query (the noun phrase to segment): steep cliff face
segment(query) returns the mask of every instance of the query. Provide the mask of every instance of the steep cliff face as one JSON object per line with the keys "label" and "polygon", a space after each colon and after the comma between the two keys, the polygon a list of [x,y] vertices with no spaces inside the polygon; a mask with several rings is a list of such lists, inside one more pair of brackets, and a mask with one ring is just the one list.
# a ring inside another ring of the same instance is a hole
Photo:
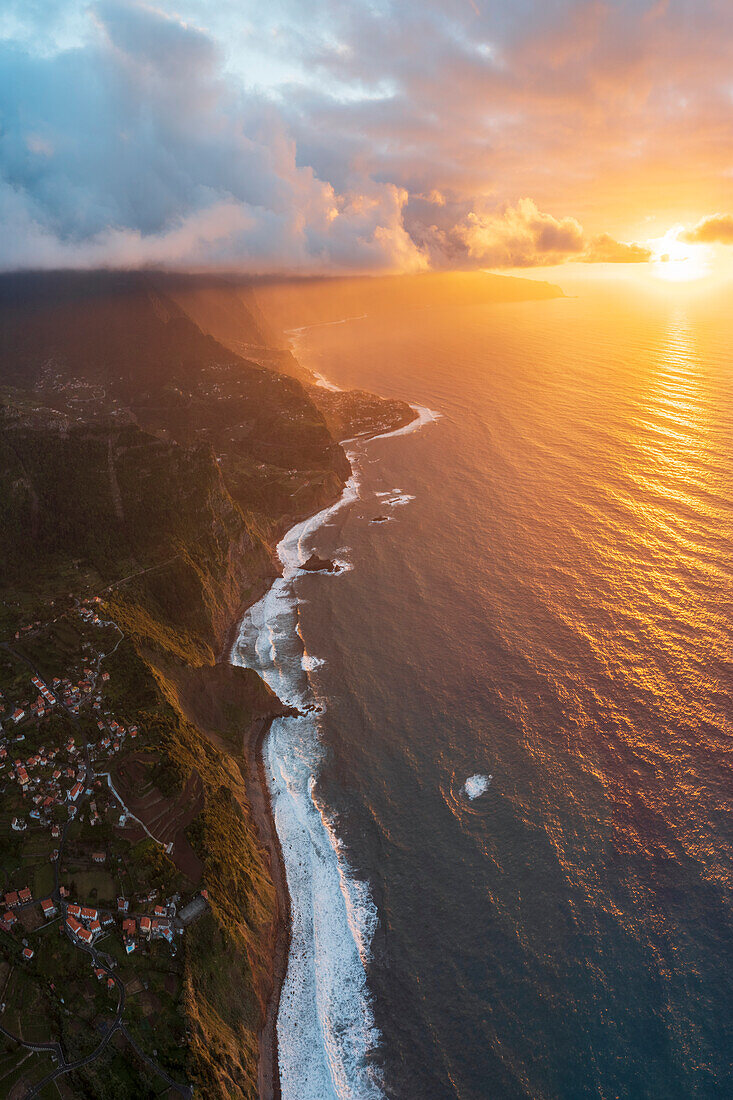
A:
{"label": "steep cliff face", "polygon": [[[272,959],[278,916],[267,856],[259,843],[245,785],[244,743],[284,707],[255,673],[216,662],[241,608],[259,596],[275,576],[274,541],[295,519],[336,498],[350,469],[322,416],[299,381],[243,359],[201,332],[177,305],[142,277],[83,277],[0,281],[0,552],[0,595],[34,608],[34,619],[60,597],[101,595],[104,611],[125,633],[121,654],[134,670],[118,699],[129,721],[137,720],[146,740],[127,763],[130,774],[150,775],[182,822],[171,855],[192,883],[202,874],[211,909],[186,935],[182,1004],[188,1037],[188,1075],[204,1098],[256,1097],[258,1036],[272,989]],[[125,783],[125,761],[120,761],[119,783]]]}
{"label": "steep cliff face", "polygon": [[[16,584],[42,561],[45,575],[75,559],[95,571],[105,586],[113,584],[118,614],[144,621],[159,645],[202,663],[218,652],[236,609],[273,573],[270,542],[292,520],[334,498],[350,471],[344,453],[331,436],[324,417],[298,380],[245,360],[203,333],[151,276],[138,274],[0,277],[0,442],[0,498],[4,519],[0,543]],[[228,313],[228,299],[224,295],[219,312]]]}
{"label": "steep cliff face", "polygon": [[[346,397],[322,410],[299,379],[247,360],[203,333],[173,298],[144,276],[51,276],[0,282],[0,531],[0,595],[47,618],[60,596],[73,613],[73,597],[101,596],[104,615],[116,621],[125,637],[116,655],[117,704],[145,732],[144,743],[115,765],[117,782],[134,801],[140,777],[150,781],[169,805],[169,820],[179,822],[171,857],[191,884],[206,883],[211,911],[184,936],[184,984],[179,1007],[186,1020],[188,1076],[204,1098],[256,1097],[258,1038],[273,987],[273,956],[280,914],[267,855],[260,843],[248,795],[262,797],[253,779],[251,744],[267,722],[285,708],[255,673],[218,661],[242,608],[260,596],[276,574],[273,545],[291,523],[337,499],[351,468],[333,435],[400,423],[409,410]],[[237,329],[236,301],[195,302]],[[263,322],[253,318],[259,339],[269,339]],[[99,1082],[88,1080],[80,1095],[93,1094]]]}

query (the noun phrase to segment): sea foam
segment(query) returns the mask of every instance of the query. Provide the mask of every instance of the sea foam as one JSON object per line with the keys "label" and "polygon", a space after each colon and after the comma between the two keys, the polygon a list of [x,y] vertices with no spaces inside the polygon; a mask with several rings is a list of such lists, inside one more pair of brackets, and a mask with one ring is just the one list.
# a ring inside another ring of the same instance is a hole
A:
{"label": "sea foam", "polygon": [[475,774],[466,779],[463,789],[467,797],[471,800],[475,800],[487,791],[491,783],[492,775]]}
{"label": "sea foam", "polygon": [[[262,749],[275,821],[281,845],[291,901],[291,939],[288,965],[278,1012],[278,1057],[283,1100],[382,1100],[384,1094],[374,1056],[380,1037],[373,1018],[366,974],[378,915],[368,883],[357,878],[350,867],[333,818],[317,795],[323,752],[317,715],[324,710],[315,697],[307,674],[323,662],[305,653],[299,631],[298,600],[293,583],[309,553],[306,544],[314,532],[359,497],[359,462],[365,443],[347,453],[354,471],[337,503],[293,527],[276,548],[284,571],[263,598],[244,615],[231,661],[257,670],[282,700],[298,709],[299,715],[275,719]],[[416,408],[416,420],[390,435],[402,435],[434,420],[436,415]]]}
{"label": "sea foam", "polygon": [[325,664],[325,660],[312,655],[304,654],[301,661],[301,666],[304,671],[308,672],[324,666]]}

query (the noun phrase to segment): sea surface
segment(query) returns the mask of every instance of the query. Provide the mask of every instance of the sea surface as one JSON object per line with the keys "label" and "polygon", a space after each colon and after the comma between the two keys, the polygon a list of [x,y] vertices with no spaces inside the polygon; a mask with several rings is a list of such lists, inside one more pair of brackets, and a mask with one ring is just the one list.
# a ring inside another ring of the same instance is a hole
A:
{"label": "sea surface", "polygon": [[[293,530],[279,547],[285,575],[245,619],[234,659],[258,668],[281,696],[309,710],[303,717],[276,722],[266,744],[266,763],[293,903],[293,945],[278,1023],[284,1100],[559,1098],[733,1097],[733,777],[732,728],[733,318],[722,304],[626,295],[615,288],[557,300],[424,311],[309,328],[295,338],[298,358],[333,384],[402,397],[423,408],[414,430],[348,446],[355,473],[339,505]],[[302,573],[297,567],[313,550],[340,563],[336,575]]]}

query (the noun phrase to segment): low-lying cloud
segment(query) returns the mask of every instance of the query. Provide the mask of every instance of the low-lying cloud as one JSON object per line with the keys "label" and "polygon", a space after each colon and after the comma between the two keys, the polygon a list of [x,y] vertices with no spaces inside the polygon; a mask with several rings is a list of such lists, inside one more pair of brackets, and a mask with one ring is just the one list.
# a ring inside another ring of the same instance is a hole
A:
{"label": "low-lying cloud", "polygon": [[559,264],[582,252],[584,245],[583,228],[574,217],[556,218],[540,211],[531,199],[523,197],[515,207],[507,207],[503,212],[486,214],[469,213],[463,224],[457,227],[456,235],[464,244],[469,258],[486,266],[515,268]]}
{"label": "low-lying cloud", "polygon": [[686,243],[701,244],[713,244],[717,243],[727,245],[733,244],[733,215],[717,213],[703,218],[689,230],[682,231],[679,235],[679,239]]}
{"label": "low-lying cloud", "polygon": [[485,268],[512,269],[553,266],[571,262],[598,263],[635,263],[648,262],[652,255],[651,250],[644,245],[619,242],[608,234],[589,236],[576,218],[569,216],[559,218],[540,210],[531,198],[524,197],[513,206],[509,204],[494,210],[468,210],[455,220],[455,211],[450,211],[440,224],[435,223],[417,234],[420,242],[436,265],[454,267],[480,266]]}

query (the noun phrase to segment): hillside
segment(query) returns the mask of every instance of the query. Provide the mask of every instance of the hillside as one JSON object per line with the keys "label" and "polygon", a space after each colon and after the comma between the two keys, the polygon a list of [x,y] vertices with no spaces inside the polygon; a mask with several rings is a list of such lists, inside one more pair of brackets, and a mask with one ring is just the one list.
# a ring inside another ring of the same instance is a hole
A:
{"label": "hillside", "polygon": [[[22,1061],[23,1049],[3,1038],[3,1052],[28,1082],[58,1077],[80,1098],[152,1096],[156,1075],[195,1086],[198,1097],[256,1097],[258,1037],[272,988],[273,950],[281,916],[248,795],[254,781],[246,750],[282,706],[256,674],[217,661],[242,608],[260,595],[275,574],[273,543],[296,520],[338,497],[350,467],[335,437],[401,424],[412,415],[405,405],[352,396],[324,415],[301,380],[237,354],[200,329],[177,300],[146,274],[20,276],[0,279],[0,552],[0,723],[0,863],[8,886],[20,889],[33,867],[36,885],[64,915],[72,911],[68,898],[118,924],[102,936],[97,954],[113,991],[99,990],[74,928],[60,938],[34,917],[32,933],[36,958],[9,991],[11,1035],[32,1032],[31,1012],[47,1021],[37,1035],[62,1047],[55,1067]],[[189,925],[175,917],[181,942],[142,934],[145,907],[155,893],[170,915],[196,902],[197,919]],[[16,974],[21,929],[0,927],[0,964]],[[114,911],[114,894],[130,896],[138,910],[127,933]],[[267,341],[272,335],[251,305],[241,331]],[[95,1054],[90,1040],[99,1026],[115,1032],[108,1048]],[[235,324],[231,297],[223,294],[217,316]],[[83,775],[91,794],[70,797],[73,775]],[[5,761],[20,738],[23,767]],[[47,795],[35,817],[29,789]],[[46,693],[34,702],[31,669]],[[123,989],[114,1019],[107,999]],[[76,1056],[90,1059],[83,1069],[65,1068]],[[45,773],[51,758],[64,762],[52,775]]]}

